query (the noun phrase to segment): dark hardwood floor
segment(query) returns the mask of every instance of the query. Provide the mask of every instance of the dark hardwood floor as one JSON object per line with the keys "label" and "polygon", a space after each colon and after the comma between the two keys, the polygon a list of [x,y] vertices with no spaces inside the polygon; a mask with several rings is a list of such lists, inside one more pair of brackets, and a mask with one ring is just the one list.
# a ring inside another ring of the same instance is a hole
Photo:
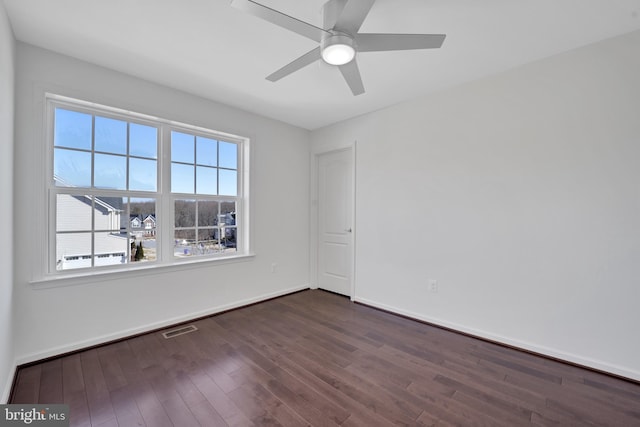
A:
{"label": "dark hardwood floor", "polygon": [[640,426],[640,385],[436,328],[350,302],[347,298],[317,290],[301,292],[194,322],[200,330],[166,340],[159,331],[20,369],[12,403],[69,403],[72,426],[245,426],[249,425],[318,426],[340,425],[351,426],[413,425],[506,426]]}

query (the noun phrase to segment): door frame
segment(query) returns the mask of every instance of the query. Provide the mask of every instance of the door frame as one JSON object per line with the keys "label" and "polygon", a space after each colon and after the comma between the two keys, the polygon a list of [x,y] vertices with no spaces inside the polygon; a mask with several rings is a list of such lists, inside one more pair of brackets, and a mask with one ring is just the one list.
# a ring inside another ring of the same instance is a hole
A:
{"label": "door frame", "polygon": [[351,260],[350,295],[351,301],[355,301],[356,275],[356,235],[357,231],[356,220],[356,155],[357,141],[347,144],[327,146],[327,145],[311,150],[310,213],[310,289],[318,289],[318,267],[319,227],[319,160],[322,155],[342,151],[351,151],[351,166],[352,170],[351,183],[351,190],[352,230],[350,234],[351,242],[350,252],[349,256]]}

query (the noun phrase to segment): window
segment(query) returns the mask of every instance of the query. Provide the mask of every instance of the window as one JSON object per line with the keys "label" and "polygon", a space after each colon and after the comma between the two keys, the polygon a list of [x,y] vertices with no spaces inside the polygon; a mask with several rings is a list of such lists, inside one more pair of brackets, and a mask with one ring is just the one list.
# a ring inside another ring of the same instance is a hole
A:
{"label": "window", "polygon": [[48,94],[50,163],[48,186],[50,198],[49,255],[49,273],[55,274],[65,270],[134,268],[139,265],[169,265],[195,259],[216,259],[248,254],[248,205],[247,200],[248,140],[184,124]]}

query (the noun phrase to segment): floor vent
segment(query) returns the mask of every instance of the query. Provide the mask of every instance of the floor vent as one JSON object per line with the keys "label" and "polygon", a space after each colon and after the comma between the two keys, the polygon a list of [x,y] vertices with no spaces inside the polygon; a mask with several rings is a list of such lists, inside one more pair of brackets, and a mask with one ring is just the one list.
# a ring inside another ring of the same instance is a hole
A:
{"label": "floor vent", "polygon": [[196,326],[192,325],[187,325],[189,326],[186,326],[175,329],[162,333],[163,337],[167,339],[175,337],[181,335],[196,331],[198,330]]}

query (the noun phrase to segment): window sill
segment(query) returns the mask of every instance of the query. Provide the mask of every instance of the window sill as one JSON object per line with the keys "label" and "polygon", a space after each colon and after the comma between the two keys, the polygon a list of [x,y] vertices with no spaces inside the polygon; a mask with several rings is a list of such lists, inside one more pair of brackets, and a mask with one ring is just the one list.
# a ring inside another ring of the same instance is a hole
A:
{"label": "window sill", "polygon": [[59,273],[32,280],[28,283],[35,289],[45,289],[89,284],[106,281],[160,274],[164,274],[169,272],[189,270],[196,268],[202,268],[248,261],[256,257],[254,253],[244,254],[212,259],[212,258],[181,261],[173,264],[154,264],[147,266],[140,266],[118,269],[114,269],[76,273]]}

